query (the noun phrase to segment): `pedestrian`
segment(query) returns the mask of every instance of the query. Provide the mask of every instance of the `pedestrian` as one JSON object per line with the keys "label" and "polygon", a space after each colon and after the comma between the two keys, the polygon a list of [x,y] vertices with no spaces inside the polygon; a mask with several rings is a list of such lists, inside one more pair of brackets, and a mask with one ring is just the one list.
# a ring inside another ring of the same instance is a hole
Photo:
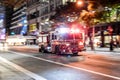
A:
{"label": "pedestrian", "polygon": [[94,44],[92,40],[90,42],[91,50],[94,50]]}
{"label": "pedestrian", "polygon": [[110,51],[113,51],[113,40],[111,40],[110,43]]}

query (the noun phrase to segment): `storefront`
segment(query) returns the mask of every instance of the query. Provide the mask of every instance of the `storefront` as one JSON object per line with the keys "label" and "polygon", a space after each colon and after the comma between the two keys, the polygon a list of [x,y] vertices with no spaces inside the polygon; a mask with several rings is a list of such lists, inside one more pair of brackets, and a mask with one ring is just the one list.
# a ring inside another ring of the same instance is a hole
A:
{"label": "storefront", "polygon": [[[94,28],[95,28],[95,32],[94,30],[95,34],[94,40],[98,40],[96,41],[100,42],[100,46],[102,47],[106,47],[110,45],[109,44],[111,40],[112,39],[114,42],[117,41],[120,43],[120,22],[111,22],[113,23],[108,23],[96,25]],[[109,30],[108,29],[110,25],[113,30],[110,34]],[[89,34],[90,34],[94,33],[92,32],[92,28],[89,29]],[[91,32],[90,33],[90,31],[91,31]],[[113,38],[111,38],[111,37],[112,37]]]}

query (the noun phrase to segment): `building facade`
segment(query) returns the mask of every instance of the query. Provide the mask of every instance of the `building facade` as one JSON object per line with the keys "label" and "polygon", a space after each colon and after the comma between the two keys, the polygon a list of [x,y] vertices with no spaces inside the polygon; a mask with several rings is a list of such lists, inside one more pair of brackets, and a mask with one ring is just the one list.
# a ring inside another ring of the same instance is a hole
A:
{"label": "building facade", "polygon": [[0,6],[0,42],[5,42],[6,36],[5,37],[6,31],[5,25],[6,27],[5,22],[5,7],[1,5]]}
{"label": "building facade", "polygon": [[77,1],[75,0],[27,0],[27,14],[29,27],[28,29],[29,35],[39,35],[40,32],[45,31],[43,32],[50,30],[51,23],[52,25],[53,23],[53,22],[49,20],[51,16],[55,14],[55,10],[58,6],[63,5],[68,1]]}
{"label": "building facade", "polygon": [[[8,26],[8,30],[7,31],[9,32],[7,36],[6,43],[7,41],[9,45],[21,45],[25,44],[26,40],[26,39],[23,37],[27,35],[27,26],[28,28],[27,22],[26,9],[27,9],[26,4],[27,3],[24,3],[18,6],[14,6],[13,8],[10,8],[10,11],[7,13],[12,13],[9,15],[9,19],[5,18],[8,19],[5,21],[9,21],[9,26],[7,25]],[[6,15],[7,17],[7,14]]]}
{"label": "building facade", "polygon": [[51,15],[54,15],[56,7],[62,4],[62,1],[60,0],[27,0],[27,13],[28,19],[29,29],[28,33],[29,31],[29,35],[38,35],[39,32],[43,31],[47,31],[47,29],[49,29],[50,24],[49,19]]}
{"label": "building facade", "polygon": [[[94,30],[94,43],[99,43],[99,45],[97,46],[102,47],[109,47],[110,45],[111,39],[114,43],[114,47],[116,42],[116,40],[119,44],[119,48],[120,46],[120,22],[110,22],[112,23],[107,23],[99,24],[95,25]],[[88,33],[90,37],[90,33],[92,36],[93,32],[93,28],[90,28],[89,31],[89,33]]]}
{"label": "building facade", "polygon": [[19,6],[20,7],[15,7],[13,11],[11,24],[10,31],[10,35],[27,35],[27,21],[26,10],[27,8],[25,3]]}

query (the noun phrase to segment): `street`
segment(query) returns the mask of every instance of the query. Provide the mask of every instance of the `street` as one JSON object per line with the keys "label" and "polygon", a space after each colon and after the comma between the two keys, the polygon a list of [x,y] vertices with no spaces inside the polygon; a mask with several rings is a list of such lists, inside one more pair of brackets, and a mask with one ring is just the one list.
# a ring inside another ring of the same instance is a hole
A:
{"label": "street", "polygon": [[8,48],[10,50],[3,49],[5,50],[3,52],[1,48],[0,55],[0,80],[120,80],[120,59],[115,59],[100,55],[85,55],[90,52],[80,52],[79,55],[76,56],[72,55],[59,55],[48,53],[39,53],[37,48],[32,47],[32,48],[24,46],[10,46],[12,47]]}
{"label": "street", "polygon": [[0,80],[120,80],[120,22],[120,0],[0,0]]}

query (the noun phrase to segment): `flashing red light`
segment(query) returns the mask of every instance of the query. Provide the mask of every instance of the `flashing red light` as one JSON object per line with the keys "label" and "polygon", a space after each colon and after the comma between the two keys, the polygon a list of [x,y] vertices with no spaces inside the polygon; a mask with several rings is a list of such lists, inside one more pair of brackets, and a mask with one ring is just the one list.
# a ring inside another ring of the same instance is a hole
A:
{"label": "flashing red light", "polygon": [[69,29],[67,28],[60,28],[59,31],[60,33],[65,34],[63,33],[68,33]]}

